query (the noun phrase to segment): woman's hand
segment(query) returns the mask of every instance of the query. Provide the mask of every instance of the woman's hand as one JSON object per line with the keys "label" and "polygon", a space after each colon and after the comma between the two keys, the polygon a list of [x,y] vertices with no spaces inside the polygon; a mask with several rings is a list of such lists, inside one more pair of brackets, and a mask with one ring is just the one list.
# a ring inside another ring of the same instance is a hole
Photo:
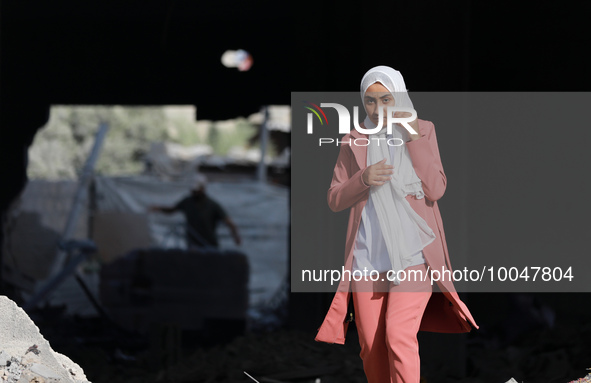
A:
{"label": "woman's hand", "polygon": [[386,164],[386,157],[384,159],[372,165],[368,166],[362,175],[363,182],[367,185],[372,186],[378,186],[382,185],[391,179],[389,175],[393,174],[393,165]]}
{"label": "woman's hand", "polygon": [[[410,140],[413,141],[418,139],[421,138],[420,132],[418,124],[418,116],[416,119],[411,122],[409,122],[409,125],[418,133],[416,134],[410,134],[410,131],[409,134]],[[394,117],[399,118],[406,117],[410,117],[411,113],[407,112],[395,112]]]}

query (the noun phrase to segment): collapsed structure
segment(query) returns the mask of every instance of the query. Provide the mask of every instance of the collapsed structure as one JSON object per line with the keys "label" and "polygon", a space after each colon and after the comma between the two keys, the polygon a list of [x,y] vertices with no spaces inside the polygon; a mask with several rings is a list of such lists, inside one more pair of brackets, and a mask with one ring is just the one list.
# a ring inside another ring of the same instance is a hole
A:
{"label": "collapsed structure", "polygon": [[0,379],[7,383],[89,383],[81,367],[66,356],[54,351],[47,340],[43,337],[38,328],[25,312],[11,300],[5,296],[0,296],[0,350]]}

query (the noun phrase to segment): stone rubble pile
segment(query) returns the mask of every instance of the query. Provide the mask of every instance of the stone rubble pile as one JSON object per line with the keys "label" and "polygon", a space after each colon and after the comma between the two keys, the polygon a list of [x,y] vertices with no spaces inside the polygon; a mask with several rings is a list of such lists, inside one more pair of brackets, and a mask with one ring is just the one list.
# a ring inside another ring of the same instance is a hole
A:
{"label": "stone rubble pile", "polygon": [[81,367],[75,363],[66,356],[54,351],[47,340],[41,335],[38,328],[25,312],[11,300],[5,296],[0,296],[0,383],[89,383]]}
{"label": "stone rubble pile", "polygon": [[591,373],[590,373],[585,376],[585,377],[577,379],[570,382],[568,383],[591,383]]}

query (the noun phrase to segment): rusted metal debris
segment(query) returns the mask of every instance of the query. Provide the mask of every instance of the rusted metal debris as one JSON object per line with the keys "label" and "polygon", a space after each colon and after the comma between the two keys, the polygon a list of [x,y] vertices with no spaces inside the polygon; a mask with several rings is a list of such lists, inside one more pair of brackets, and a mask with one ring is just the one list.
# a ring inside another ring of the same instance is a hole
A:
{"label": "rusted metal debris", "polygon": [[27,351],[24,353],[26,354],[30,352],[32,352],[36,355],[39,355],[40,351],[37,344],[32,345],[34,346],[29,347]]}

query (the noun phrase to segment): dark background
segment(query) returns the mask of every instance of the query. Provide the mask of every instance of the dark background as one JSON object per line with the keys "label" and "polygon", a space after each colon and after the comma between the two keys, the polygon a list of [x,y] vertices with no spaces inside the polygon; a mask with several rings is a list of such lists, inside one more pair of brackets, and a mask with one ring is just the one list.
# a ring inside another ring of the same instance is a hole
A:
{"label": "dark background", "polygon": [[[25,184],[26,152],[37,129],[46,123],[50,104],[196,104],[199,119],[225,119],[257,111],[262,104],[287,104],[291,91],[357,91],[360,77],[374,65],[390,65],[403,72],[410,91],[590,91],[591,85],[587,56],[589,4],[581,1],[539,1],[534,3],[499,1],[413,2],[361,2],[318,1],[311,3],[292,2],[128,1],[4,1],[0,1],[0,103],[1,209],[3,213]],[[290,326],[309,330],[312,336],[322,320],[331,298],[329,294],[292,294]],[[496,323],[510,317],[506,294],[471,294],[463,297],[479,323]],[[558,320],[575,324],[590,318],[586,303],[588,294],[538,294],[536,299],[544,301],[556,311]],[[250,72],[242,73],[222,67],[219,60],[223,50],[244,48],[253,54],[254,64]],[[564,127],[561,133],[566,141],[552,152],[557,156],[570,150],[568,140],[584,146],[578,138],[585,124],[582,120],[581,125]],[[585,180],[587,159],[582,156],[574,165],[579,180]],[[472,154],[483,163],[497,160],[478,153]],[[565,195],[582,199],[587,198],[565,189]],[[590,364],[588,360],[571,361],[578,366]],[[582,256],[589,251],[581,248]]]}

